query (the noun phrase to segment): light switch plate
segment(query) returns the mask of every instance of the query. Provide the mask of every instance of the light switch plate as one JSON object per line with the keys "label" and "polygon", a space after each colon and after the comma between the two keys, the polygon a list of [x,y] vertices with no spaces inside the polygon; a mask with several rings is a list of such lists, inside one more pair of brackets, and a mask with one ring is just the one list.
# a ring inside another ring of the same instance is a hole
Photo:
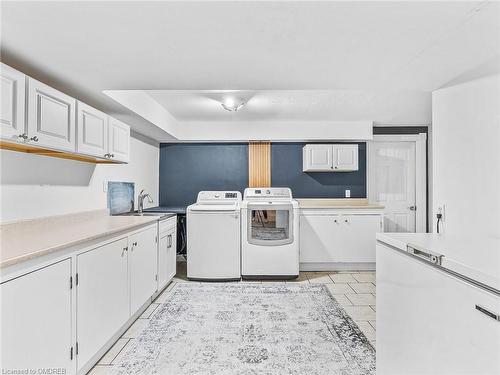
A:
{"label": "light switch plate", "polygon": [[108,181],[103,181],[103,191],[105,194],[108,190]]}
{"label": "light switch plate", "polygon": [[351,191],[349,190],[345,190],[345,196],[346,198],[350,198],[351,196]]}

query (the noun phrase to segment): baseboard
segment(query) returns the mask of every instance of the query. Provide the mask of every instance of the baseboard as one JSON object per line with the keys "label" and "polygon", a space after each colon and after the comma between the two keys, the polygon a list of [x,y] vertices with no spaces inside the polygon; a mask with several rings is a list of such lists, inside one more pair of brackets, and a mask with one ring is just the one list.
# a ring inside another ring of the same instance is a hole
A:
{"label": "baseboard", "polygon": [[329,271],[373,271],[377,268],[374,262],[362,263],[352,263],[342,262],[344,263],[336,262],[308,262],[306,263],[300,263],[299,267],[300,271],[310,272]]}

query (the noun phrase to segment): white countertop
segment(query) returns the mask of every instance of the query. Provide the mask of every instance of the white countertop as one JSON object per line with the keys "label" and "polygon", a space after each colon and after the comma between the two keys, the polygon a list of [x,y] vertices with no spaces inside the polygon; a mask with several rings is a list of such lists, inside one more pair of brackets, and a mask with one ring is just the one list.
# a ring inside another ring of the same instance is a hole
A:
{"label": "white countertop", "polygon": [[0,225],[0,241],[1,245],[0,260],[0,268],[2,268],[53,252],[61,249],[108,235],[131,229],[157,221],[158,216],[109,216],[107,209],[83,213],[50,217]]}
{"label": "white countertop", "polygon": [[497,290],[500,290],[500,239],[498,238],[479,236],[464,236],[440,234],[420,233],[377,233],[377,240],[397,248],[406,252],[408,245],[427,250],[436,253],[444,255],[441,266],[449,270],[481,283]]}
{"label": "white countertop", "polygon": [[384,209],[384,206],[376,204],[370,203],[367,199],[361,198],[296,198],[295,200],[298,202],[301,209]]}

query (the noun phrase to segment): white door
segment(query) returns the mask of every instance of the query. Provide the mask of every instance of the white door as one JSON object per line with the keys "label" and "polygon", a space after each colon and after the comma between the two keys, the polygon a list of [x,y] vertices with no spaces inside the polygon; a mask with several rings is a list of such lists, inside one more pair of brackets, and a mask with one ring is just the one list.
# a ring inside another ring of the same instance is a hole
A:
{"label": "white door", "polygon": [[156,239],[156,226],[137,233],[129,237],[129,258],[130,280],[130,307],[131,315],[135,314],[139,309],[155,292],[157,283],[156,278],[157,266]]}
{"label": "white door", "polygon": [[76,100],[73,98],[61,92],[34,79],[28,78],[28,136],[32,143],[39,146],[43,146],[59,150],[75,151],[76,147],[75,136],[75,122]]}
{"label": "white door", "polygon": [[106,157],[108,145],[108,115],[80,101],[77,104],[77,152],[102,158]]}
{"label": "white door", "polygon": [[300,263],[340,262],[340,236],[341,226],[340,215],[300,215]]}
{"label": "white door", "polygon": [[353,171],[358,170],[358,144],[337,144],[333,146],[333,162],[334,170],[343,171]]}
{"label": "white door", "polygon": [[25,88],[26,76],[22,73],[4,64],[0,63],[0,97],[1,104],[0,111],[1,137],[6,140],[23,142],[25,138],[21,137],[25,134]]}
{"label": "white door", "polygon": [[341,238],[342,244],[339,248],[340,254],[340,261],[350,263],[375,263],[376,234],[382,230],[381,215],[371,215],[353,214],[351,215],[342,215],[341,222]]}
{"label": "white door", "polygon": [[72,301],[70,285],[71,267],[71,260],[67,259],[4,283],[0,287],[1,296],[0,325],[2,331],[0,337],[1,342],[0,351],[1,368],[5,370],[24,369],[65,369],[66,374],[73,373],[74,349],[72,362],[71,355],[71,349],[74,345],[71,335],[71,311]]}
{"label": "white door", "polygon": [[369,197],[370,201],[384,206],[384,232],[416,232],[416,209],[425,210],[425,207],[416,207],[416,151],[415,142],[397,141],[375,141],[370,144],[369,165]]}
{"label": "white door", "polygon": [[77,256],[78,283],[77,288],[77,340],[79,345],[78,362],[78,369],[82,368],[103,345],[116,333],[129,318],[129,294],[127,268],[127,239],[124,238]]}
{"label": "white door", "polygon": [[130,145],[130,127],[127,125],[109,116],[109,125],[108,152],[112,160],[127,162],[129,161]]}
{"label": "white door", "polygon": [[331,171],[333,167],[333,150],[332,145],[306,145],[304,149],[304,155],[305,161],[304,170],[317,171]]}

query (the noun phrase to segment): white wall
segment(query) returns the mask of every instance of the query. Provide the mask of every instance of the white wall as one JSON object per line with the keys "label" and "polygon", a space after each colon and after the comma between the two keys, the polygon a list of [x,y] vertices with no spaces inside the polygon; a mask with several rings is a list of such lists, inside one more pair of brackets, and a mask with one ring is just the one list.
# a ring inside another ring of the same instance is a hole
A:
{"label": "white wall", "polygon": [[435,231],[436,223],[435,214],[438,208],[444,206],[444,233],[461,233],[484,234],[500,238],[500,75],[494,75],[435,91],[433,95],[433,182],[432,193],[434,216],[433,231]]}
{"label": "white wall", "polygon": [[0,185],[1,203],[1,222],[40,217],[100,209],[105,209],[107,205],[107,194],[104,190],[104,183],[108,181],[126,181],[135,183],[136,196],[141,188],[150,193],[154,200],[153,206],[158,205],[159,173],[159,149],[158,145],[138,135],[134,135],[131,139],[130,164],[120,165],[93,164],[2,150],[0,151],[1,175]]}

